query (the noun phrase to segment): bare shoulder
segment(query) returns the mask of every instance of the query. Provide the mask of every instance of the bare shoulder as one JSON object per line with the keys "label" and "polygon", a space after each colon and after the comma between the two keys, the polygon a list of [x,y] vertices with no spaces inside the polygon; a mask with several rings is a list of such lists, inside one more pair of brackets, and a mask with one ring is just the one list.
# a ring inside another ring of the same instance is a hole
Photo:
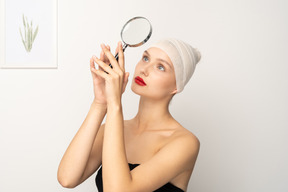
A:
{"label": "bare shoulder", "polygon": [[168,127],[166,130],[171,133],[172,131],[172,134],[165,134],[165,138],[163,138],[163,145],[161,145],[159,149],[155,155],[154,155],[153,159],[169,159],[169,163],[173,162],[173,165],[177,165],[177,170],[181,172],[188,171],[189,171],[190,174],[193,169],[199,152],[200,146],[200,142],[198,138],[190,131],[185,128],[178,123],[173,123],[169,122],[171,123],[166,127]]}
{"label": "bare shoulder", "polygon": [[168,144],[167,142],[167,147],[171,147],[171,149],[179,150],[186,154],[186,158],[190,159],[193,166],[198,155],[200,147],[200,142],[196,135],[195,135],[190,131],[179,124],[179,126],[171,136],[171,139]]}
{"label": "bare shoulder", "polygon": [[178,123],[177,129],[176,127],[174,134],[173,132],[172,139],[173,141],[177,141],[179,142],[181,141],[187,144],[191,144],[195,145],[199,147],[200,145],[200,141],[196,135],[195,135],[189,130],[185,128],[181,125],[178,122],[177,125]]}

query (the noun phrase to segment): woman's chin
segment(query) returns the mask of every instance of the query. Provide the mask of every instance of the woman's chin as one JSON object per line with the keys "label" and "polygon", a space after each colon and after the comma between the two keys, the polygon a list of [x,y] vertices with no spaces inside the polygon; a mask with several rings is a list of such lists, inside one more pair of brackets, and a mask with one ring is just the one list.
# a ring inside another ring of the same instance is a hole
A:
{"label": "woman's chin", "polygon": [[[143,93],[144,92],[139,89],[142,87],[137,87],[140,85],[135,85],[134,83],[134,86],[132,82],[131,89],[131,90],[136,94],[141,96]],[[141,93],[142,93],[142,94],[141,95]]]}

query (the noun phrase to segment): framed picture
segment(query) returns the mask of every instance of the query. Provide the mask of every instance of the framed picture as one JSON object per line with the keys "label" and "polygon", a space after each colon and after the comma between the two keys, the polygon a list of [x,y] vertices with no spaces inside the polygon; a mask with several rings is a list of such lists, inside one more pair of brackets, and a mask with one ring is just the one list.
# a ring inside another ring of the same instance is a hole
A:
{"label": "framed picture", "polygon": [[57,68],[57,0],[4,0],[4,23],[2,22],[1,30],[3,30],[2,34],[4,35],[2,49],[1,58],[1,68]]}

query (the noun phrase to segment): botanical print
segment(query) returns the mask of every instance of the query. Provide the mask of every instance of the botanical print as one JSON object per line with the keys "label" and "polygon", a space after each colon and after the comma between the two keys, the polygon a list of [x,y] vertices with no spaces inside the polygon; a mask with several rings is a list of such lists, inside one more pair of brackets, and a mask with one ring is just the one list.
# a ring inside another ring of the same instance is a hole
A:
{"label": "botanical print", "polygon": [[35,30],[34,31],[33,33],[33,25],[32,21],[31,21],[30,25],[26,16],[25,18],[23,13],[23,22],[25,34],[24,39],[23,37],[21,28],[19,28],[22,41],[25,48],[27,52],[30,52],[32,48],[32,45],[37,35],[38,31],[38,24]]}
{"label": "botanical print", "polygon": [[57,0],[5,0],[4,7],[4,34],[5,38],[3,48],[4,49],[3,58],[0,54],[0,60],[3,60],[0,68],[57,68]]}

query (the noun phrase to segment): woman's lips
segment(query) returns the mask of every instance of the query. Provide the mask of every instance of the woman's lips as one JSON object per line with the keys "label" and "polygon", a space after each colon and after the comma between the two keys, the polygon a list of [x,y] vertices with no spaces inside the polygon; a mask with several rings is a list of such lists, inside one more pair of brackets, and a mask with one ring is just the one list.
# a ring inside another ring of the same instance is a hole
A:
{"label": "woman's lips", "polygon": [[141,86],[146,86],[146,84],[142,78],[138,76],[135,78],[135,83],[136,83]]}

